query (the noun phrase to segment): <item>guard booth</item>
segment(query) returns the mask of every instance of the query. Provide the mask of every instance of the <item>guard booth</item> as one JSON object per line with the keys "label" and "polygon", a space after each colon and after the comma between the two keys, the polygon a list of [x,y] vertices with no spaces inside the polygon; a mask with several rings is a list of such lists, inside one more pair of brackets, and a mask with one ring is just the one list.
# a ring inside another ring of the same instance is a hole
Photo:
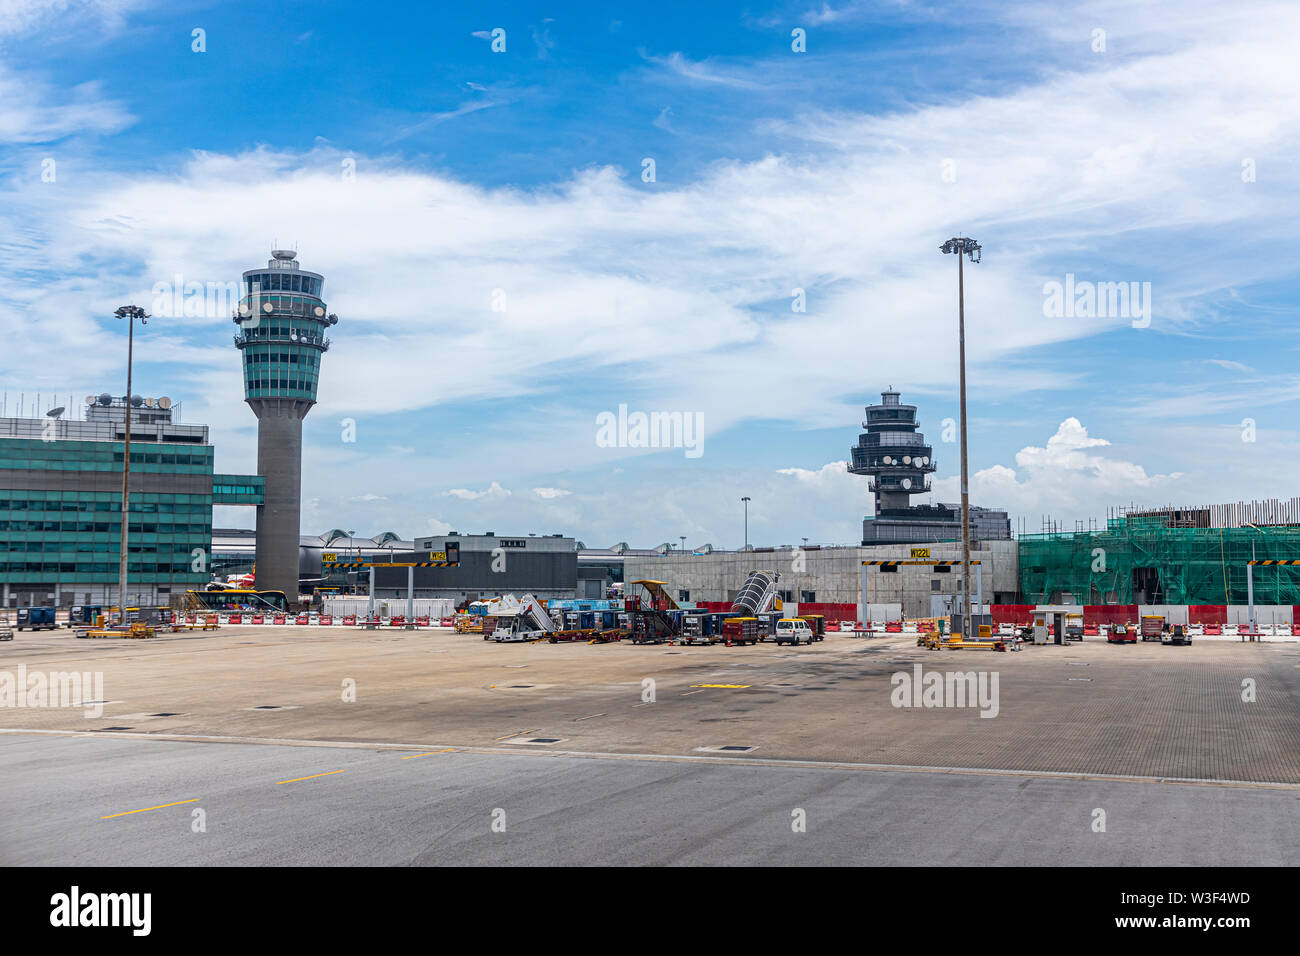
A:
{"label": "guard booth", "polygon": [[1033,613],[1032,644],[1049,644],[1064,645],[1066,641],[1066,630],[1067,622],[1081,613],[1081,607],[1077,605],[1037,605]]}
{"label": "guard booth", "polygon": [[981,635],[981,627],[988,627],[991,635],[993,628],[992,615],[976,613],[971,615],[970,622],[971,626],[969,634],[966,630],[964,616],[960,613],[950,614],[950,630],[952,634],[961,636],[966,639],[974,640]]}

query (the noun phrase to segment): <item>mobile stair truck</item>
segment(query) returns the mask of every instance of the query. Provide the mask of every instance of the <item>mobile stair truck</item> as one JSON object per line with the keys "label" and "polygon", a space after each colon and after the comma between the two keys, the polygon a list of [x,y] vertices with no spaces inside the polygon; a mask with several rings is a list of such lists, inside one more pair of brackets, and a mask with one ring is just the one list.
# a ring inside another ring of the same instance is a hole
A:
{"label": "mobile stair truck", "polygon": [[508,603],[506,598],[502,599],[491,613],[490,618],[494,624],[491,633],[491,639],[497,642],[521,642],[547,638],[561,629],[532,594],[525,594],[522,598]]}

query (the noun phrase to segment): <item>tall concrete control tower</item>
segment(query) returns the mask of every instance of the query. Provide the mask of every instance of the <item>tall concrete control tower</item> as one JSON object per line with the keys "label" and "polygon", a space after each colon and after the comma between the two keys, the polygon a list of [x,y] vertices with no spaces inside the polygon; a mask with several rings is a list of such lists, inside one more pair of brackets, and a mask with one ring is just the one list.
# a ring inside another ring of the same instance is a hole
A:
{"label": "tall concrete control tower", "polygon": [[323,276],[300,269],[295,251],[274,249],[265,269],[244,271],[239,306],[233,320],[240,329],[233,339],[242,356],[245,400],[258,418],[258,473],[265,478],[265,503],[257,507],[256,588],[283,591],[291,603],[298,599],[302,440],[302,421],[316,402],[321,358],[330,345],[325,331],[339,319],[327,311],[322,295]]}

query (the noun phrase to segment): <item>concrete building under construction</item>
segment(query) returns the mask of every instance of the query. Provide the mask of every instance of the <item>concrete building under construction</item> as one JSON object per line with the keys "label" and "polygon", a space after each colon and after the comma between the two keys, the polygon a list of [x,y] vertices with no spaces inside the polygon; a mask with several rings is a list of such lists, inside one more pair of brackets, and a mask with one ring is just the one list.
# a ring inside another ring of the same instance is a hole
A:
{"label": "concrete building under construction", "polygon": [[1300,558],[1300,498],[1234,504],[1116,510],[1101,529],[1061,533],[1023,534],[1017,539],[1021,599],[1032,602],[1095,604],[1243,605],[1251,595],[1257,604],[1300,605],[1300,565],[1285,563],[1255,564],[1248,580],[1249,561],[1289,562]]}

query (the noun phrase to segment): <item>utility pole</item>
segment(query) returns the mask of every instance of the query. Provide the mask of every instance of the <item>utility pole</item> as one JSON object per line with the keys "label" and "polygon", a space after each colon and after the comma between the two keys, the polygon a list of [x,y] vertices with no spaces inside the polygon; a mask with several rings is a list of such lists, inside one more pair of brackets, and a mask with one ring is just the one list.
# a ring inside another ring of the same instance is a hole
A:
{"label": "utility pole", "polygon": [[132,389],[133,333],[135,320],[139,318],[141,325],[146,325],[149,315],[140,307],[129,305],[120,307],[113,313],[118,319],[125,318],[128,322],[128,353],[127,386],[125,402],[124,454],[121,511],[121,528],[120,541],[118,623],[124,626],[127,622],[128,538],[129,526],[129,486],[130,464]]}
{"label": "utility pole", "polygon": [[744,504],[744,549],[747,553],[749,549],[747,525],[747,512],[748,504],[751,499],[748,495],[741,498],[741,499]]}
{"label": "utility pole", "polygon": [[972,262],[979,262],[981,258],[981,247],[974,239],[963,237],[954,237],[940,246],[943,254],[957,254],[959,287],[959,369],[961,456],[961,500],[963,555],[962,578],[963,606],[962,611],[963,635],[970,633],[971,590],[970,585],[970,545],[966,381],[964,313],[964,280],[963,255],[968,255]]}

